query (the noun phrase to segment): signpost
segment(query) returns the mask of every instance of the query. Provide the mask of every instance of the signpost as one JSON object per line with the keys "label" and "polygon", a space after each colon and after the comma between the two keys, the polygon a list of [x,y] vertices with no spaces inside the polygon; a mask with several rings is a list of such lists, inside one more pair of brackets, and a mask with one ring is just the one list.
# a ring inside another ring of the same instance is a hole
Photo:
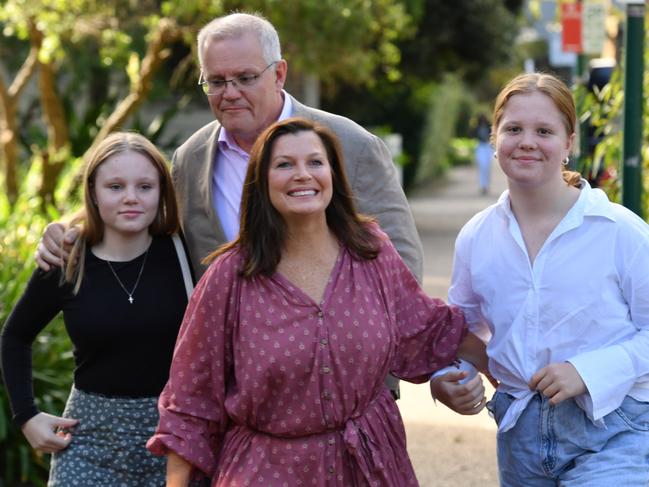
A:
{"label": "signpost", "polygon": [[605,39],[605,23],[606,11],[604,3],[600,0],[578,0],[574,3],[561,3],[562,40],[562,51],[597,56],[601,55]]}
{"label": "signpost", "polygon": [[561,3],[562,34],[562,50],[565,52],[573,52],[578,54],[582,53],[582,3]]}
{"label": "signpost", "polygon": [[603,49],[606,35],[605,28],[605,23],[606,13],[605,6],[602,1],[587,0],[582,3],[582,46],[583,54],[591,55],[599,57]]}
{"label": "signpost", "polygon": [[623,148],[622,201],[623,205],[642,217],[642,156],[641,152],[643,121],[643,86],[644,22],[645,8],[644,1],[638,0],[626,0],[626,24],[624,44],[624,107],[623,130]]}
{"label": "signpost", "polygon": [[[586,55],[584,55],[583,42],[584,38],[583,31],[583,5],[582,0],[578,0],[573,3],[562,3],[561,8],[562,30],[562,49],[566,52],[573,52],[577,54],[577,60],[574,72],[574,83],[584,85],[587,71],[586,62]],[[582,168],[584,159],[587,155],[587,120],[582,119],[581,114],[580,116],[577,134],[578,143],[569,167],[572,170]],[[581,111],[581,105],[578,101],[577,109]]]}

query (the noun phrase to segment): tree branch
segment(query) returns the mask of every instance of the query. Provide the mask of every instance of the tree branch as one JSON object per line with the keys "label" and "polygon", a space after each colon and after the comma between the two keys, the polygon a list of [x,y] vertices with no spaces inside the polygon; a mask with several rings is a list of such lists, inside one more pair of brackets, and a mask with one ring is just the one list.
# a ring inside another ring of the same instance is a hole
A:
{"label": "tree branch", "polygon": [[[39,88],[43,117],[47,128],[48,146],[43,155],[42,180],[39,192],[42,198],[43,204],[54,201],[54,192],[59,175],[63,168],[66,151],[70,144],[69,131],[64,106],[58,92],[55,69],[52,62],[43,63],[39,61],[40,74],[39,79]],[[36,29],[30,29],[30,35],[33,43],[42,42],[43,34]]]}
{"label": "tree branch", "polygon": [[35,71],[38,64],[38,55],[42,44],[43,34],[36,28],[34,24],[30,22],[30,41],[31,47],[28,56],[19,70],[8,90],[9,96],[15,99],[20,96],[20,94]]}
{"label": "tree branch", "polygon": [[163,61],[168,57],[169,52],[166,46],[181,36],[181,30],[174,20],[168,18],[164,18],[159,21],[156,31],[152,35],[140,67],[139,79],[131,85],[131,91],[128,96],[121,101],[113,112],[107,119],[95,138],[90,148],[86,151],[86,155],[92,151],[101,140],[121,126],[146,98],[151,89],[152,80]]}

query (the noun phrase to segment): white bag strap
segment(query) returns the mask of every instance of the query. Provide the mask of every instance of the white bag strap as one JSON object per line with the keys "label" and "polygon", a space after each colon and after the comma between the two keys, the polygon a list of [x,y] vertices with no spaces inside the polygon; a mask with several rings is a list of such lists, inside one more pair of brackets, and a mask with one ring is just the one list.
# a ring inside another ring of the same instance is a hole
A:
{"label": "white bag strap", "polygon": [[184,283],[188,299],[190,298],[194,287],[188,262],[186,253],[184,247],[180,238],[178,234],[173,234],[172,238],[176,251],[181,268]]}

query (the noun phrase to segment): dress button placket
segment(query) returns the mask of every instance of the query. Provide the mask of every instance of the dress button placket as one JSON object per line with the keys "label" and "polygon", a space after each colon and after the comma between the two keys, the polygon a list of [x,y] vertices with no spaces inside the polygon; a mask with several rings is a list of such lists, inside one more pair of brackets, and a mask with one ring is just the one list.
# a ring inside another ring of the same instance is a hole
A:
{"label": "dress button placket", "polygon": [[[335,427],[331,421],[332,410],[331,412],[331,400],[332,396],[330,392],[324,389],[321,396],[324,403],[328,403],[325,405],[325,411],[324,418],[329,429]],[[323,362],[328,362],[325,358],[328,354],[323,354],[329,343],[328,338],[322,337],[318,339],[323,357]],[[322,328],[324,321],[324,314],[322,310],[319,310],[317,314],[318,320],[318,326],[321,327],[321,333],[326,333]],[[320,374],[324,376],[329,375],[332,371],[330,365],[322,365],[320,368]],[[323,389],[327,387],[328,378],[323,377]],[[328,444],[333,444],[331,439]]]}

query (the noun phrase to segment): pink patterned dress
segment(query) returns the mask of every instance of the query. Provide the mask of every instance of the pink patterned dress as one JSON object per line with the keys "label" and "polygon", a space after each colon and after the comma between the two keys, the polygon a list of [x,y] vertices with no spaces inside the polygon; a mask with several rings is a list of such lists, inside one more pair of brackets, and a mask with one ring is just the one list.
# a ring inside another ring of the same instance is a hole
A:
{"label": "pink patterned dress", "polygon": [[159,400],[160,422],[147,447],[157,455],[172,450],[212,478],[212,487],[289,487],[418,486],[406,449],[405,433],[397,405],[383,384],[388,371],[410,382],[425,382],[432,372],[454,360],[456,350],[465,333],[464,319],[458,310],[426,296],[385,235],[379,256],[373,260],[359,260],[342,247],[320,304],[314,301],[280,274],[244,279],[237,276],[243,260],[236,250],[223,255],[212,264],[194,291],[179,334],[169,380]]}

